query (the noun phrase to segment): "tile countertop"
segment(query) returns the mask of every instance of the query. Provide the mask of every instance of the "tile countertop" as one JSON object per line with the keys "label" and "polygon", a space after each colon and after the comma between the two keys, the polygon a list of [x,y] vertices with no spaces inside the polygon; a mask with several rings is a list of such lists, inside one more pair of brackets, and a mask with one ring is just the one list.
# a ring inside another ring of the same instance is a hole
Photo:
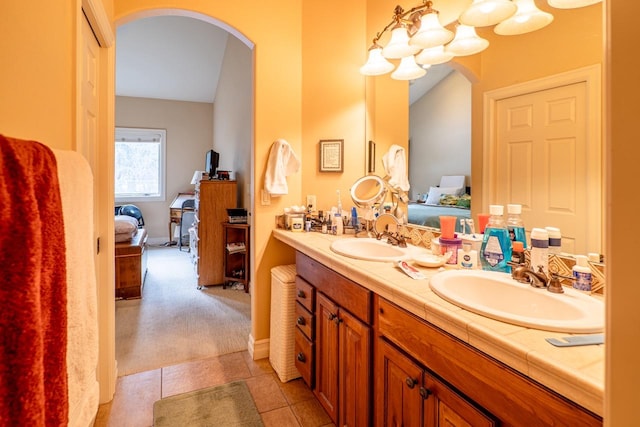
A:
{"label": "tile countertop", "polygon": [[296,232],[274,229],[273,237],[300,251],[423,319],[433,324],[536,381],[555,391],[598,415],[603,416],[605,356],[604,344],[573,347],[556,347],[548,343],[545,338],[566,336],[571,334],[544,331],[522,327],[484,317],[463,309],[444,300],[431,291],[427,280],[439,270],[415,266],[427,276],[426,280],[413,280],[390,263],[359,260],[335,254],[330,248],[331,242],[339,238],[354,238],[350,236],[339,237],[315,232]]}

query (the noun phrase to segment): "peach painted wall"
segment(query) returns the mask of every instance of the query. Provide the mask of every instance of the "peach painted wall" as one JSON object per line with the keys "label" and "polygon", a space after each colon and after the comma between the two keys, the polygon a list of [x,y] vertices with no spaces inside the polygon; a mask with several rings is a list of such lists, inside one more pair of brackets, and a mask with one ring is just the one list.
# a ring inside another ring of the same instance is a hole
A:
{"label": "peach painted wall", "polygon": [[0,25],[3,35],[0,39],[0,124],[0,133],[8,136],[39,141],[54,148],[63,149],[74,149],[75,113],[75,56],[76,0],[39,3],[37,7],[21,2],[3,2],[0,8]]}
{"label": "peach painted wall", "polygon": [[[341,190],[343,208],[348,209],[352,204],[348,192],[352,184],[365,173],[365,79],[357,70],[366,59],[365,18],[365,0],[328,0],[320,2],[309,0],[303,2],[302,85],[302,155],[303,163],[301,204],[306,203],[306,195],[316,194],[318,208],[324,211],[337,204],[336,190]],[[343,173],[319,172],[319,139],[344,139]]]}

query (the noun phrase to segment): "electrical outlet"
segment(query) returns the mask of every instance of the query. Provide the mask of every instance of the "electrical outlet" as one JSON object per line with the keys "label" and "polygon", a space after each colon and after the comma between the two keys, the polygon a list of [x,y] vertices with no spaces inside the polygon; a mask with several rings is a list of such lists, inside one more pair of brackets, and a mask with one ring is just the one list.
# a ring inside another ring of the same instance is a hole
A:
{"label": "electrical outlet", "polygon": [[306,207],[312,212],[317,210],[316,201],[316,196],[314,195],[307,195],[306,198]]}
{"label": "electrical outlet", "polygon": [[270,193],[267,191],[263,189],[262,191],[261,189],[261,204],[264,206],[270,205],[271,203]]}

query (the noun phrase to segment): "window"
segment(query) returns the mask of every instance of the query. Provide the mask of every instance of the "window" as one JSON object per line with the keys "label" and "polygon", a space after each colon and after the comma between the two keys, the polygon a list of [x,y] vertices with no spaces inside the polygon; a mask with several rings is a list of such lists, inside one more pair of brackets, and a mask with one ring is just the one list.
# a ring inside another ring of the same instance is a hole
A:
{"label": "window", "polygon": [[166,129],[158,129],[116,128],[115,137],[115,195],[116,203],[142,201],[165,201]]}

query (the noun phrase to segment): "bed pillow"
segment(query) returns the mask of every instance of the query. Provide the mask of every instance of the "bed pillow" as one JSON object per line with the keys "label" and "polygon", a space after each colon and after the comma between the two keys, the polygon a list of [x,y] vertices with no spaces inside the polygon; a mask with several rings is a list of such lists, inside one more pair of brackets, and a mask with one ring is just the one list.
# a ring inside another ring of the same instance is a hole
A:
{"label": "bed pillow", "polygon": [[448,194],[457,195],[459,194],[460,188],[450,187],[430,187],[430,188],[426,202],[427,205],[439,205],[440,201],[440,197],[444,194]]}
{"label": "bed pillow", "polygon": [[131,234],[136,231],[138,227],[138,223],[137,219],[130,216],[124,215],[115,215],[115,234]]}

